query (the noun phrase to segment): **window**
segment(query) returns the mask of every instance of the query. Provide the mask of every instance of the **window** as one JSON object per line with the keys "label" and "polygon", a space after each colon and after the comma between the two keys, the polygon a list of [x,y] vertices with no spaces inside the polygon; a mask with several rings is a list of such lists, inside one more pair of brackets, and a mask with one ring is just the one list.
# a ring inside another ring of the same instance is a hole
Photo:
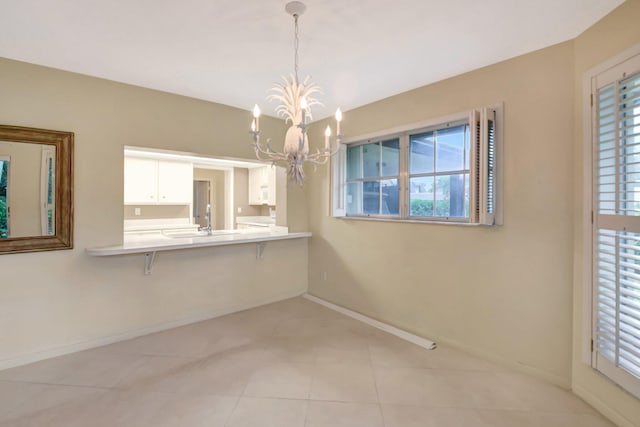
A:
{"label": "window", "polygon": [[409,217],[456,218],[469,218],[470,141],[469,127],[468,123],[454,124],[449,127],[427,131],[422,133],[409,135]]}
{"label": "window", "polygon": [[640,54],[593,77],[592,84],[592,165],[591,208],[592,216],[591,239],[593,247],[591,263],[593,297],[592,366],[635,395],[640,398]]}
{"label": "window", "polygon": [[495,225],[497,140],[495,129],[499,109],[484,109],[461,114],[451,120],[440,120],[408,127],[394,132],[385,132],[370,138],[360,138],[346,144],[333,160],[333,215],[358,218],[486,224]]}

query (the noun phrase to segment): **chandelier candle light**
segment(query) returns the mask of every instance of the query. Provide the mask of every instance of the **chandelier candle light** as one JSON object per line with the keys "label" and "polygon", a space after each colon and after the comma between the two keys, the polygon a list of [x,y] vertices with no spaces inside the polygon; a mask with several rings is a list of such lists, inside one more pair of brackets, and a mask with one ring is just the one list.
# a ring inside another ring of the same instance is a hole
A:
{"label": "chandelier candle light", "polygon": [[278,83],[271,89],[272,94],[268,96],[268,102],[273,100],[281,102],[276,109],[276,114],[285,119],[285,123],[292,123],[286,133],[283,150],[279,152],[271,147],[270,138],[264,143],[260,142],[260,132],[259,120],[261,112],[258,105],[254,105],[251,129],[256,157],[261,160],[286,163],[288,176],[290,180],[302,185],[305,177],[303,167],[305,161],[316,165],[326,164],[330,157],[338,151],[342,138],[340,123],[342,119],[342,113],[338,107],[335,115],[336,123],[336,133],[335,144],[331,137],[332,133],[330,125],[325,129],[325,146],[310,155],[307,132],[308,124],[312,118],[311,107],[315,105],[323,105],[313,95],[320,92],[319,86],[310,82],[309,75],[301,82],[298,77],[298,49],[299,45],[298,30],[298,19],[307,8],[303,3],[296,1],[291,1],[285,7],[286,12],[293,16],[295,33],[294,42],[294,72],[289,78],[283,77],[284,84]]}

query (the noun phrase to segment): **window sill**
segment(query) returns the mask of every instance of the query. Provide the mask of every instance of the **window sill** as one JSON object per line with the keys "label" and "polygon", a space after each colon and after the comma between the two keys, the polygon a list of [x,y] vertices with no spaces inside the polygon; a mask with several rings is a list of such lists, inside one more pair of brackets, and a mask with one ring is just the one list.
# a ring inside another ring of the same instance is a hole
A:
{"label": "window sill", "polygon": [[409,223],[418,224],[429,224],[438,225],[457,226],[470,227],[487,226],[483,224],[465,222],[443,221],[422,220],[414,219],[400,219],[385,217],[371,217],[349,216],[343,216],[339,217],[333,217],[340,220],[372,221],[377,222]]}

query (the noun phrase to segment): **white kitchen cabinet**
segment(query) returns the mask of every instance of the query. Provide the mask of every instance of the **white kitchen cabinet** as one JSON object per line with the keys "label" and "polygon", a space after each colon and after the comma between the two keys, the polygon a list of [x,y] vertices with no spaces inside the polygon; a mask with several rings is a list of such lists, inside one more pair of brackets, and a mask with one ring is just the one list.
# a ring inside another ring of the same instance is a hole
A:
{"label": "white kitchen cabinet", "polygon": [[158,202],[161,204],[191,204],[193,196],[193,167],[190,163],[158,161]]}
{"label": "white kitchen cabinet", "polygon": [[175,162],[133,157],[125,157],[124,168],[124,204],[156,204],[179,205],[191,204],[193,195],[193,167],[191,163]]}
{"label": "white kitchen cabinet", "polygon": [[157,190],[158,160],[130,157],[125,157],[124,164],[124,204],[156,204],[158,200]]}
{"label": "white kitchen cabinet", "polygon": [[266,166],[249,169],[249,205],[266,205],[275,206],[276,202],[276,168],[273,166]]}

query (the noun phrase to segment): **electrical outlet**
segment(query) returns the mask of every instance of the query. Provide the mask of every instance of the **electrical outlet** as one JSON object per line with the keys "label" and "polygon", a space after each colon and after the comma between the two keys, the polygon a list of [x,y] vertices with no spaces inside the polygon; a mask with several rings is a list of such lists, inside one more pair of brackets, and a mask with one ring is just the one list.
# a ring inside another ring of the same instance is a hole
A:
{"label": "electrical outlet", "polygon": [[326,271],[323,271],[322,274],[322,279],[323,281],[327,281],[327,276],[328,276]]}
{"label": "electrical outlet", "polygon": [[141,208],[135,208],[134,211],[135,216],[140,216],[141,214]]}
{"label": "electrical outlet", "polygon": [[242,213],[242,207],[238,207],[237,209],[237,213],[239,214]]}

